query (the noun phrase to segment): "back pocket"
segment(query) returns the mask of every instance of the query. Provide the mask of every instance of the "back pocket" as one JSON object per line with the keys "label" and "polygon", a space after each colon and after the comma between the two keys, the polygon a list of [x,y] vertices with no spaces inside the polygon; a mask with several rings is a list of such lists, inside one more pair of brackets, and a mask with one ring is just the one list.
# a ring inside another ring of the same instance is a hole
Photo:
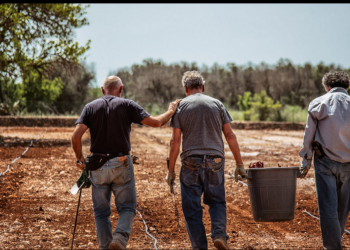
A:
{"label": "back pocket", "polygon": [[118,185],[122,185],[130,181],[132,177],[132,167],[129,162],[129,159],[123,162],[123,165],[118,166],[111,169],[112,175],[112,179],[111,177],[113,183]]}
{"label": "back pocket", "polygon": [[199,172],[199,166],[196,166],[192,163],[188,162],[185,160],[183,160],[180,174],[180,181],[189,186],[191,185],[195,185],[197,183]]}
{"label": "back pocket", "polygon": [[[214,159],[208,159],[207,162],[210,168],[209,169],[209,184],[211,187],[215,187],[219,186],[222,182],[224,178],[224,160],[223,158],[216,158]],[[220,159],[220,162],[216,162],[219,160],[217,159]]]}

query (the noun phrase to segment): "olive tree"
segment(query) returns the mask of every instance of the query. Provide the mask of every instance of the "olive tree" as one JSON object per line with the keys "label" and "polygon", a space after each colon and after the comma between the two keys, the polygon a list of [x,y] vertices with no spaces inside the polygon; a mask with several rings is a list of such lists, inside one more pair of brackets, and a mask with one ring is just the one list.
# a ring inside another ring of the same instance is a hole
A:
{"label": "olive tree", "polygon": [[8,3],[0,5],[0,102],[5,102],[6,96],[2,83],[13,83],[20,77],[32,71],[36,72],[40,76],[40,80],[44,76],[49,65],[53,62],[58,62],[63,65],[78,64],[86,50],[89,49],[90,39],[83,47],[74,41],[74,29],[89,24],[85,16],[87,6],[83,6],[79,4],[30,4]]}

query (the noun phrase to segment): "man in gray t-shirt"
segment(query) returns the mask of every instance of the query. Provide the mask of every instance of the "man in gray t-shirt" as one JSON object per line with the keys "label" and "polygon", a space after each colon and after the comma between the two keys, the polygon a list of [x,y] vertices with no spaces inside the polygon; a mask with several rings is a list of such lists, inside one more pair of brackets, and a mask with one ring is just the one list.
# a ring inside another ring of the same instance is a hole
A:
{"label": "man in gray t-shirt", "polygon": [[232,121],[231,117],[222,103],[218,100],[203,94],[204,93],[197,93],[188,96],[181,101],[171,121],[170,126],[181,130],[183,134],[183,140],[181,158],[182,160],[188,156],[197,154],[204,155],[217,155],[224,158],[225,154],[224,149],[224,145],[222,137],[222,127],[223,125]]}
{"label": "man in gray t-shirt", "polygon": [[175,179],[175,165],[179,152],[181,141],[181,132],[183,135],[181,159],[182,163],[180,175],[182,207],[186,223],[187,230],[190,238],[193,249],[207,249],[208,247],[205,229],[202,219],[203,213],[201,203],[201,197],[204,193],[203,201],[209,208],[209,212],[211,219],[211,236],[214,242],[214,246],[219,249],[229,249],[227,243],[228,236],[226,232],[226,206],[224,180],[224,170],[225,156],[224,145],[222,137],[223,132],[236,161],[235,177],[237,182],[239,176],[244,177],[246,174],[241,157],[237,139],[230,126],[232,119],[222,103],[218,100],[203,94],[205,89],[204,84],[204,80],[199,71],[189,71],[184,74],[182,81],[187,97],[180,102],[170,124],[173,128],[173,134],[170,142],[169,169],[166,180],[171,187]]}

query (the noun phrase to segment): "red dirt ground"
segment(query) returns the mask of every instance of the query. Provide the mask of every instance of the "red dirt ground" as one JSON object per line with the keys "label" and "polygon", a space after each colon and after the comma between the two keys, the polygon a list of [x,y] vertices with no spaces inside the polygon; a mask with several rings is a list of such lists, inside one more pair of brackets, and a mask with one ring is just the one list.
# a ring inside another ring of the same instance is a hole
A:
{"label": "red dirt ground", "polygon": [[[64,249],[70,248],[78,197],[70,194],[69,190],[81,173],[75,166],[75,159],[69,140],[74,128],[49,128],[46,132],[39,136],[25,155],[11,166],[9,172],[0,177],[0,245],[2,249],[29,248],[51,249],[55,248]],[[231,248],[259,249],[264,248],[323,248],[318,220],[302,212],[304,209],[318,216],[313,174],[313,169],[305,179],[298,179],[297,202],[294,221],[270,223],[257,223],[253,220],[247,187],[235,182],[229,174],[233,169],[233,157],[226,144],[226,156],[225,179],[227,206],[227,231],[230,237],[228,241]],[[171,128],[143,128],[134,126],[131,134],[132,154],[139,156],[140,165],[135,165],[135,170],[138,204],[138,208],[150,229],[150,233],[158,239],[158,249],[167,249],[192,248],[186,230],[181,205],[179,181],[180,160],[177,167],[176,201],[180,216],[180,233],[178,232],[172,197],[165,181],[166,169],[166,158],[168,153]],[[278,131],[236,130],[245,165],[258,160],[264,161],[265,167],[277,167],[277,162],[282,165],[297,166],[300,161],[298,155],[303,135],[303,131]],[[5,171],[8,164],[23,152],[37,134],[44,132],[47,128],[9,127],[0,127],[0,131],[4,140],[0,144],[0,172]],[[98,249],[95,231],[90,188],[83,190],[74,247],[81,249]],[[128,246],[131,249],[153,249],[154,242],[145,232],[144,224],[137,214]],[[214,248],[210,236],[210,220],[207,206],[203,205],[205,226],[206,226],[209,248]],[[86,156],[89,152],[89,133],[84,136],[83,150]],[[112,224],[116,226],[118,215],[112,202]],[[343,235],[343,247],[350,247],[350,235]],[[350,228],[349,222],[346,228]]]}

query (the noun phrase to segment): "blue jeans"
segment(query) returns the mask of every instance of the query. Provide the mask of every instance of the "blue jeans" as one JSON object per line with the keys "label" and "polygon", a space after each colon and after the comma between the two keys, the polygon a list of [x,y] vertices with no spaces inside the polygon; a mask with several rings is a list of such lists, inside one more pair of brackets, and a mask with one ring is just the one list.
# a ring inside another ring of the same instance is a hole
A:
{"label": "blue jeans", "polygon": [[222,236],[226,241],[229,237],[226,233],[226,206],[224,180],[224,158],[207,159],[191,156],[189,156],[182,160],[182,164],[180,176],[181,186],[182,207],[185,219],[187,231],[189,235],[193,249],[207,249],[208,247],[204,224],[202,220],[203,214],[201,203],[201,197],[204,192],[203,203],[209,206],[209,212],[211,220],[211,236],[213,239],[218,236]]}
{"label": "blue jeans", "polygon": [[348,217],[350,209],[350,162],[346,163],[342,163],[331,160],[329,157],[325,156],[323,158],[319,158],[315,155],[314,161],[316,189],[322,236],[324,247],[328,249],[341,249],[341,239]]}
{"label": "blue jeans", "polygon": [[[92,192],[93,207],[95,219],[97,237],[100,249],[109,249],[109,246],[114,236],[124,243],[127,244],[132,228],[133,223],[136,212],[136,192],[133,163],[129,154],[126,160],[119,162],[117,157],[112,159],[107,162],[99,169],[91,172]],[[112,226],[110,218],[111,210],[110,202],[112,191],[115,197],[115,203],[119,216],[117,226],[112,237]]]}

